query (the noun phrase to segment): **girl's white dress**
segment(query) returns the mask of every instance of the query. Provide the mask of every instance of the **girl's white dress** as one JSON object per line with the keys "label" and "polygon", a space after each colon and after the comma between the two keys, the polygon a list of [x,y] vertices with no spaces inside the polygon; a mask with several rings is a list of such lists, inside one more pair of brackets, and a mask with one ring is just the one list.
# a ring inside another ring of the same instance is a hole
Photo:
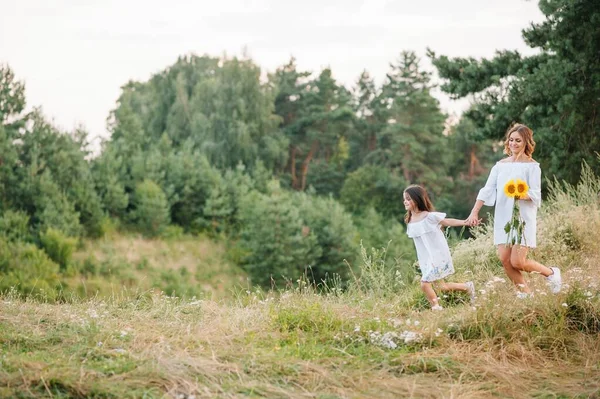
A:
{"label": "girl's white dress", "polygon": [[541,203],[541,172],[539,162],[497,162],[491,170],[486,184],[479,192],[477,199],[483,201],[486,206],[495,206],[494,219],[494,245],[507,244],[507,234],[504,229],[505,225],[511,220],[514,198],[507,197],[504,192],[504,186],[510,179],[520,179],[526,181],[529,187],[528,195],[532,200],[519,200],[520,215],[525,222],[525,227],[521,245],[532,248],[536,248],[536,224],[537,210]]}
{"label": "girl's white dress", "polygon": [[446,217],[446,213],[434,212],[429,212],[426,217],[417,222],[410,222],[407,226],[407,235],[413,239],[416,248],[418,261],[422,274],[421,281],[430,282],[442,279],[454,273],[453,263],[447,241],[441,229],[440,222]]}

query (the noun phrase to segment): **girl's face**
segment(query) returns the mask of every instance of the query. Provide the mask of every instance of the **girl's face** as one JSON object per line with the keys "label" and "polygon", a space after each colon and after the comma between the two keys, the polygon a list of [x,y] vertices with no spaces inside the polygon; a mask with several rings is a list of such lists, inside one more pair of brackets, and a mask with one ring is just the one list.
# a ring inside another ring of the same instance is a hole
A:
{"label": "girl's face", "polygon": [[515,131],[515,132],[511,133],[508,140],[508,144],[509,148],[513,155],[513,156],[517,156],[521,154],[525,148],[525,144],[521,135],[519,132]]}
{"label": "girl's face", "polygon": [[405,210],[412,212],[418,211],[418,209],[416,209],[416,205],[415,203],[407,193],[405,192],[403,195]]}

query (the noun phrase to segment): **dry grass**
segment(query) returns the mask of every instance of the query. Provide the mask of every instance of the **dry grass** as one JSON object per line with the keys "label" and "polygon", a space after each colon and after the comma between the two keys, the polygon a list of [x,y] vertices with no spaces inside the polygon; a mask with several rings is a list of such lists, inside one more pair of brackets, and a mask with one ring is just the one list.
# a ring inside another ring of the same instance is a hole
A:
{"label": "dry grass", "polygon": [[[600,397],[600,268],[600,205],[591,194],[582,200],[584,188],[572,188],[572,196],[559,191],[540,213],[540,248],[532,255],[542,262],[558,264],[563,270],[564,288],[559,295],[551,295],[540,276],[528,276],[536,295],[530,300],[517,300],[497,261],[489,233],[482,229],[476,239],[461,244],[453,251],[459,276],[473,278],[480,293],[474,308],[458,298],[446,298],[444,312],[431,312],[421,305],[422,294],[416,286],[405,287],[394,295],[373,295],[360,289],[319,294],[304,283],[283,292],[248,291],[239,293],[233,300],[182,299],[156,294],[132,298],[126,295],[56,304],[42,303],[6,295],[0,303],[0,397],[123,398],[127,397],[212,398],[453,398],[579,398]],[[122,255],[128,263],[141,262],[143,253],[152,268],[206,259],[215,253],[215,245],[192,241],[173,243],[118,237],[95,248],[97,258],[106,259]]]}
{"label": "dry grass", "polygon": [[[217,299],[231,296],[231,292],[247,282],[246,274],[226,259],[226,250],[224,244],[204,237],[183,236],[177,239],[145,239],[136,235],[124,235],[114,234],[104,239],[86,242],[73,256],[75,261],[81,264],[87,261],[97,265],[97,269],[101,269],[100,276],[88,276],[83,280],[78,277],[66,281],[70,287],[79,287],[79,291],[85,291],[85,296],[89,297],[96,296],[124,295],[122,288],[130,290],[134,296],[147,291],[164,291],[171,295],[180,295],[204,297]],[[167,276],[170,283],[166,284]]]}

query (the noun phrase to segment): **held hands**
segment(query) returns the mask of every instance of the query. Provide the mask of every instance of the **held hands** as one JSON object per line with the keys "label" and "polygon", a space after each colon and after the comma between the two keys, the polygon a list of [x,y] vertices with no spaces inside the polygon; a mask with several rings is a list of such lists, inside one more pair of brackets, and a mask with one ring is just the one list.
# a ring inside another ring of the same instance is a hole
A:
{"label": "held hands", "polygon": [[471,213],[469,217],[465,220],[465,225],[468,226],[476,226],[480,224],[482,220],[482,219],[479,218],[477,214],[475,214]]}

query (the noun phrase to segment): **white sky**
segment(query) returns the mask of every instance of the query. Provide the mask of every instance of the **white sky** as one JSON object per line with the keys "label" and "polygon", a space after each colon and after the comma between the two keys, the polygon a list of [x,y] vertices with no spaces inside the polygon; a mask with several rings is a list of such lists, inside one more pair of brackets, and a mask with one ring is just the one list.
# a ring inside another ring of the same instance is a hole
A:
{"label": "white sky", "polygon": [[[543,17],[535,1],[515,0],[427,0],[417,1],[395,0],[196,0],[0,0],[0,63],[10,65],[19,80],[25,81],[28,107],[42,106],[44,114],[62,129],[71,130],[80,123],[95,137],[106,136],[106,118],[115,105],[121,86],[131,79],[144,81],[174,63],[179,55],[191,53],[213,55],[240,55],[245,47],[256,63],[268,71],[273,71],[294,56],[299,67],[316,73],[325,66],[331,67],[335,78],[350,88],[364,68],[381,83],[388,68],[402,50],[413,50],[423,57],[423,66],[430,68],[424,52],[428,46],[438,54],[466,57],[491,57],[496,49],[516,49],[525,54],[533,53],[521,39],[521,30],[533,22],[543,21]],[[443,109],[450,113],[461,112],[466,102],[452,102],[438,92]]]}

